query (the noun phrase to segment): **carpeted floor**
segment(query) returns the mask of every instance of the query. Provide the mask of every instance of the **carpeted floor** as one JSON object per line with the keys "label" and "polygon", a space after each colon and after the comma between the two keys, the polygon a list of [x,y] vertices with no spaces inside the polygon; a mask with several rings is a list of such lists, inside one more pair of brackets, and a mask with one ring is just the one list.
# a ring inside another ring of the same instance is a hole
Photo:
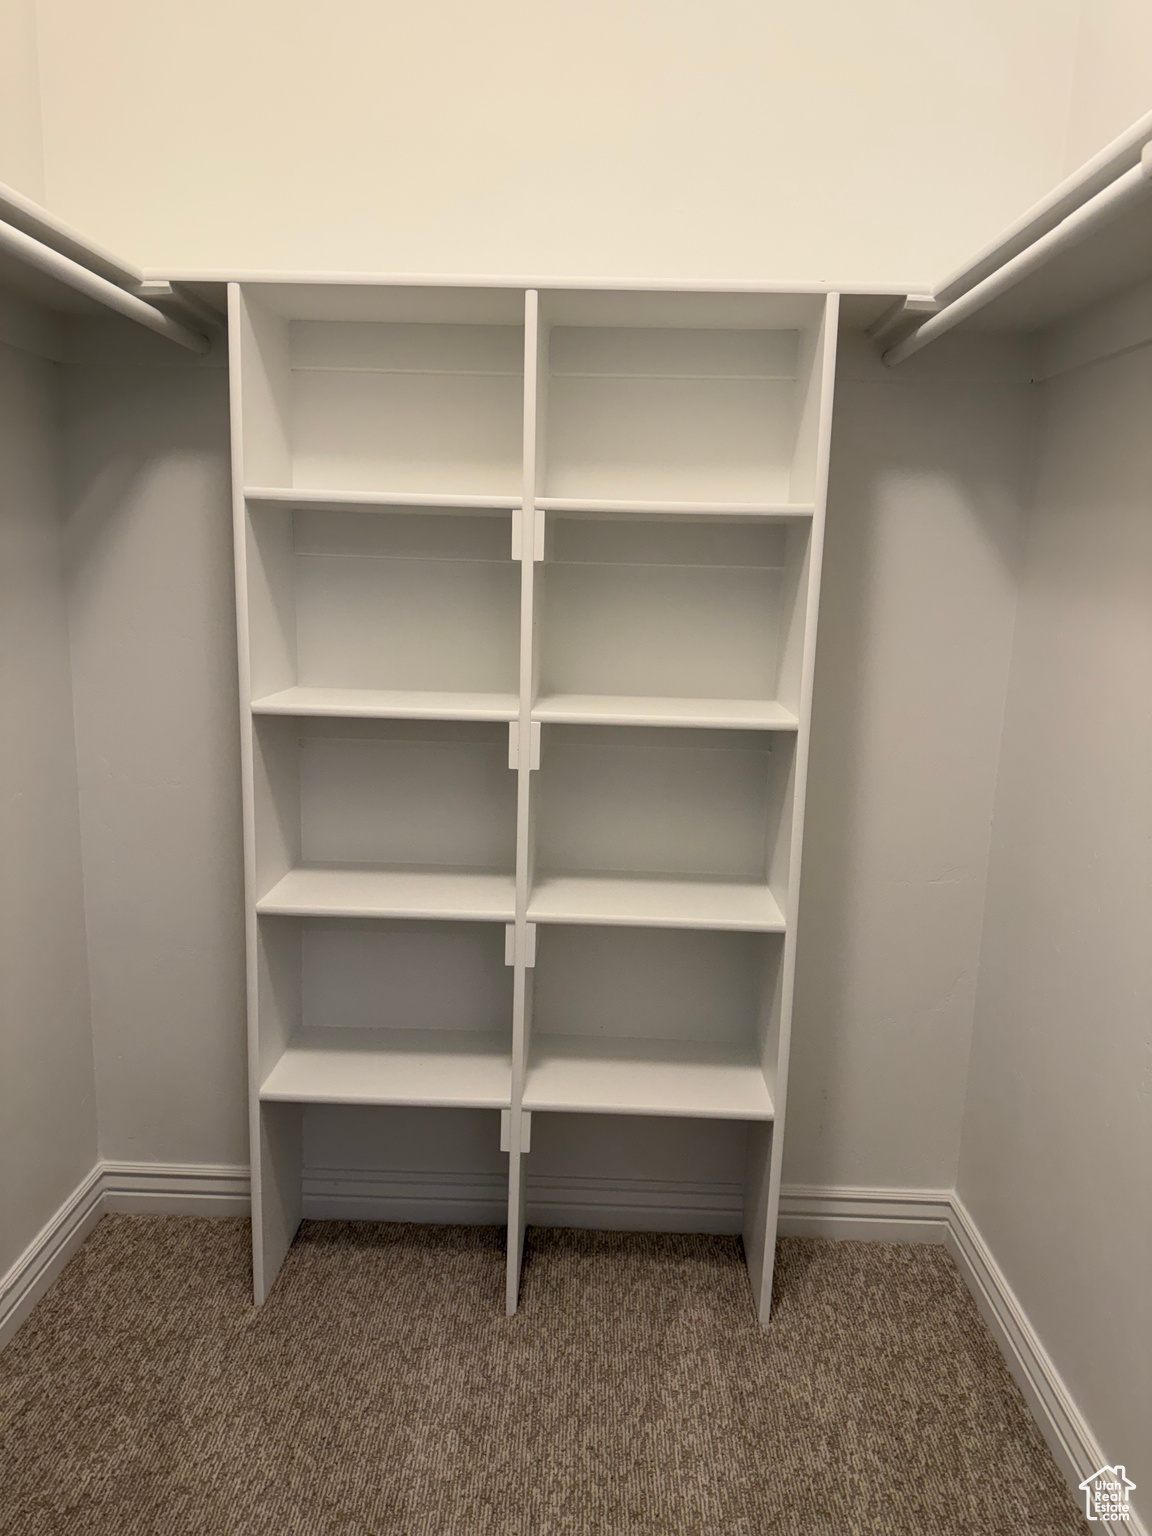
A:
{"label": "carpeted floor", "polygon": [[781,1246],[773,1327],[756,1327],[737,1239],[530,1231],[519,1316],[502,1316],[503,1244],[499,1229],[305,1223],[265,1308],[251,1307],[246,1222],[107,1216],[0,1359],[0,1530],[9,1536],[568,1536],[880,1536],[1085,1536],[1088,1531],[950,1260],[941,1248],[785,1240]]}

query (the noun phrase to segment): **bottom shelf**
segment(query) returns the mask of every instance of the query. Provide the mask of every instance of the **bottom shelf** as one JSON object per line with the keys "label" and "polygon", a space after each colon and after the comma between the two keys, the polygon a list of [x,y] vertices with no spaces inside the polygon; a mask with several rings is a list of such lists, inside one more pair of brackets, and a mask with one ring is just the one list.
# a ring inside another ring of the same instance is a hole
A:
{"label": "bottom shelf", "polygon": [[772,1120],[775,1108],[762,1069],[748,1048],[728,1044],[712,1045],[695,1042],[592,1036],[538,1034],[533,1038],[522,1106],[527,1110],[597,1112],[619,1114],[684,1116],[749,1120]]}
{"label": "bottom shelf", "polygon": [[299,1032],[265,1078],[260,1091],[261,1101],[369,1105],[415,1105],[432,1107],[508,1108],[511,1090],[511,1056],[507,1034],[476,1031],[402,1030],[312,1027]]}

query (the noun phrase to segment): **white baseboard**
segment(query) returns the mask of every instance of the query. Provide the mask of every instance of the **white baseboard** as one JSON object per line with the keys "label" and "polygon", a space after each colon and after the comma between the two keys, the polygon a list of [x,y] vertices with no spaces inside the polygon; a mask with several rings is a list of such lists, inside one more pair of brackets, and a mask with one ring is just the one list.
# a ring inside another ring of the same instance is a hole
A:
{"label": "white baseboard", "polygon": [[495,1174],[438,1173],[306,1168],[303,1180],[303,1211],[305,1218],[346,1220],[405,1221],[426,1223],[503,1224],[508,1219],[507,1179]]}
{"label": "white baseboard", "polygon": [[793,1185],[782,1184],[778,1230],[782,1236],[827,1238],[831,1239],[943,1244],[946,1240],[952,1197],[951,1191],[940,1189],[906,1189]]}
{"label": "white baseboard", "polygon": [[[946,1243],[1078,1502],[1078,1484],[1108,1462],[1105,1454],[1072,1397],[960,1197],[952,1191],[790,1185],[782,1189],[779,1228],[782,1235],[882,1241]],[[249,1177],[245,1166],[101,1163],[85,1178],[0,1281],[0,1348],[7,1342],[105,1211],[159,1214],[248,1215]],[[621,1230],[735,1232],[740,1230],[740,1186],[719,1183],[695,1185],[591,1178],[529,1178],[527,1215],[531,1223]],[[311,1169],[304,1176],[304,1213],[308,1217],[435,1222],[500,1223],[506,1219],[506,1186],[502,1176]],[[1099,1527],[1113,1536],[1150,1536],[1135,1512],[1124,1524]]]}
{"label": "white baseboard", "polygon": [[[528,1175],[527,1218],[530,1225],[622,1230],[735,1234],[741,1231],[743,1206],[741,1185],[717,1182],[697,1184],[638,1179]],[[336,1169],[307,1169],[304,1178],[304,1213],[317,1219],[501,1222],[506,1219],[506,1186],[500,1175],[474,1176],[449,1173],[418,1174]],[[780,1230],[783,1235],[904,1242],[945,1242],[951,1193],[944,1190],[886,1190],[785,1186],[781,1200]]]}
{"label": "white baseboard", "polygon": [[529,1175],[527,1185],[527,1216],[528,1224],[617,1231],[686,1232],[733,1235],[741,1231],[743,1208],[742,1188],[739,1184],[671,1182],[642,1179],[614,1179],[591,1177],[546,1177]]}
{"label": "white baseboard", "polygon": [[102,1211],[101,1166],[97,1164],[0,1279],[0,1350],[8,1342],[94,1227]]}
{"label": "white baseboard", "polygon": [[211,1165],[104,1162],[101,1166],[104,1211],[129,1214],[170,1214],[220,1216],[248,1216],[250,1212],[250,1180],[247,1165]]}
{"label": "white baseboard", "polygon": [[[1027,1317],[1025,1311],[959,1195],[952,1192],[947,1245],[975,1301],[1077,1501],[1083,1503],[1078,1484],[1109,1463],[1108,1459]],[[1148,1536],[1147,1529],[1134,1510],[1127,1522],[1099,1524],[1099,1530],[1117,1536]]]}
{"label": "white baseboard", "polygon": [[[530,1225],[579,1227],[606,1230],[682,1231],[734,1233],[740,1232],[742,1205],[740,1185],[670,1183],[648,1180],[561,1177],[544,1178],[528,1175],[527,1218]],[[503,1176],[450,1173],[396,1173],[388,1171],[308,1168],[303,1178],[303,1211],[309,1218],[428,1222],[503,1223],[507,1218],[507,1184]]]}

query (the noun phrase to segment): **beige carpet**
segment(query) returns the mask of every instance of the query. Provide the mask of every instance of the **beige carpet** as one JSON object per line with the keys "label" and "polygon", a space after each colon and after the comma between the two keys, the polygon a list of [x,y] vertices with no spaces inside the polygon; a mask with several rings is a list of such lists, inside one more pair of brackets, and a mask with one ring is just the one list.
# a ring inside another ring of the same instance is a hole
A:
{"label": "beige carpet", "polygon": [[755,1323],[737,1239],[531,1231],[518,1317],[502,1316],[503,1234],[495,1229],[305,1223],[265,1308],[251,1307],[246,1222],[107,1216],[0,1359],[0,1530],[13,1536],[457,1536],[697,1536],[1034,1536],[1088,1532],[953,1266],[941,1248],[789,1241],[781,1243],[774,1324],[766,1334]]}

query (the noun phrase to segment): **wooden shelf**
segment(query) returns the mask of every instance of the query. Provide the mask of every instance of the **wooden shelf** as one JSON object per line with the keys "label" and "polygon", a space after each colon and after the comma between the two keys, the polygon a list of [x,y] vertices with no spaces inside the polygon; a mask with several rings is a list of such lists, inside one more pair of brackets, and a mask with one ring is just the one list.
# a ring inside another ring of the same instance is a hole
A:
{"label": "wooden shelf", "polygon": [[518,696],[513,693],[492,693],[344,688],[326,688],[294,686],[254,700],[252,706],[253,714],[315,717],[433,719],[442,720],[511,721],[518,716]]}
{"label": "wooden shelf", "polygon": [[310,1103],[505,1108],[510,1104],[511,1076],[510,1034],[477,1031],[399,1030],[314,1027],[302,1030],[269,1072],[260,1089],[260,1100]]}
{"label": "wooden shelf", "polygon": [[532,718],[542,722],[635,725],[792,731],[798,728],[797,715],[773,700],[682,698],[643,696],[575,694],[553,694],[540,697],[532,708]]}
{"label": "wooden shelf", "polygon": [[492,495],[469,495],[450,492],[442,493],[391,491],[366,491],[265,486],[244,487],[244,495],[250,505],[295,506],[337,510],[370,510],[374,508],[399,507],[510,511],[521,507],[521,498]]}
{"label": "wooden shelf", "polygon": [[524,1109],[645,1115],[669,1115],[771,1121],[775,1112],[762,1069],[748,1048],[656,1039],[630,1039],[599,1036],[550,1035],[537,1032],[533,1037],[524,1090]]}
{"label": "wooden shelf", "polygon": [[515,916],[515,880],[511,874],[423,868],[384,868],[369,866],[302,865],[289,871],[255,906],[260,915],[414,918],[511,922]]}
{"label": "wooden shelf", "polygon": [[557,497],[540,496],[535,498],[536,507],[546,511],[603,515],[670,517],[682,516],[772,519],[803,519],[812,517],[815,507],[809,503],[722,501],[705,501],[643,500]]}
{"label": "wooden shelf", "polygon": [[230,287],[238,613],[242,665],[246,836],[263,894],[248,893],[249,1043],[255,1298],[266,1297],[303,1211],[299,1104],[486,1108],[486,1150],[468,1116],[442,1115],[429,1135],[459,1138],[460,1165],[496,1155],[495,1108],[506,1112],[508,1187],[506,1306],[515,1311],[524,1241],[524,1109],[654,1117],[629,1133],[627,1160],[665,1144],[658,1116],[749,1122],[744,1227],[757,1314],[768,1320],[780,1143],[762,1129],[784,1111],[794,956],[783,913],[794,903],[839,298],[821,293],[403,282],[248,282]]}
{"label": "wooden shelf", "polygon": [[556,875],[539,875],[529,896],[527,918],[543,923],[576,923],[773,932],[784,932],[785,918],[767,885],[749,882],[724,882],[701,879],[639,876]]}

